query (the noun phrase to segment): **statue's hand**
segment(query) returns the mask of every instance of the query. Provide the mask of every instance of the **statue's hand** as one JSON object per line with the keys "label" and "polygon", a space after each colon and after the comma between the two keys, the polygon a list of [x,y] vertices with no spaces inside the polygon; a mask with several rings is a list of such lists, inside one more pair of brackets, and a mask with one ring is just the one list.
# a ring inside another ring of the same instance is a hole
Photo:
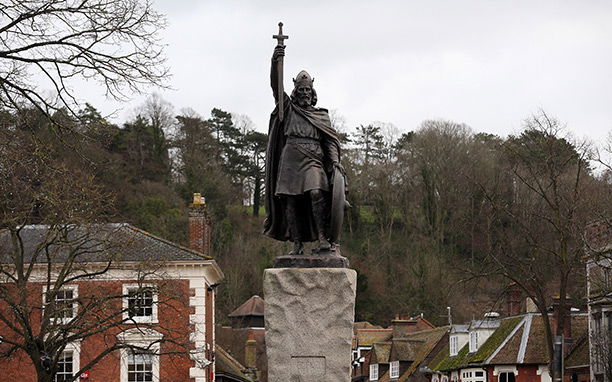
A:
{"label": "statue's hand", "polygon": [[274,50],[272,58],[273,61],[279,61],[277,60],[281,57],[284,57],[285,53],[285,46],[277,45]]}

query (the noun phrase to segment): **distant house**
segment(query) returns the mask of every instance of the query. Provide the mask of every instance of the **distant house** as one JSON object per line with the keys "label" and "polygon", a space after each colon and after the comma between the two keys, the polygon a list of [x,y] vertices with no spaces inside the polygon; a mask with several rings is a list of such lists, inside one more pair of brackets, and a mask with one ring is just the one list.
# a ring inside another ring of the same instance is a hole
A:
{"label": "distant house", "polygon": [[356,324],[353,345],[353,364],[352,381],[428,381],[418,370],[422,363],[430,358],[435,350],[447,341],[448,327],[436,328],[431,323],[420,316],[413,318],[403,315],[397,315],[389,328],[385,329],[361,323]]}
{"label": "distant house", "polygon": [[247,368],[238,361],[217,344],[216,349],[216,369],[215,382],[253,382],[253,380],[249,377]]}
{"label": "distant house", "polygon": [[587,289],[588,297],[590,353],[591,377],[593,381],[602,382],[612,382],[612,222],[603,220],[589,224],[585,230],[585,236],[587,260]]}
{"label": "distant house", "polygon": [[[195,199],[190,215],[190,242],[193,248],[186,248],[124,223],[99,225],[65,226],[62,233],[47,225],[31,225],[22,227],[19,233],[25,261],[33,260],[33,270],[26,288],[34,336],[47,321],[53,335],[74,336],[87,328],[93,334],[77,339],[55,353],[50,349],[45,357],[57,357],[59,369],[55,375],[55,381],[70,380],[100,352],[119,343],[134,345],[145,350],[119,349],[105,357],[80,376],[81,380],[128,382],[143,381],[210,382],[214,380],[215,366],[214,311],[215,288],[223,278],[223,274],[214,259],[209,256],[209,241],[210,223],[202,199]],[[0,358],[0,381],[35,381],[36,372],[31,360],[22,350],[10,351],[10,342],[20,342],[20,333],[9,321],[0,324],[0,353],[9,356]],[[54,270],[66,262],[77,244],[85,248],[75,272],[85,272],[91,276],[68,281],[56,290],[54,281],[60,276]],[[0,262],[3,272],[10,272],[14,263],[8,257],[14,249],[11,232],[0,230]],[[11,308],[3,299],[0,303],[0,311],[4,317],[9,317]],[[0,287],[6,291],[13,287],[8,279],[1,278]],[[42,249],[46,251],[39,261],[34,255]],[[101,302],[114,296],[114,301],[105,305]],[[102,238],[108,247],[100,246]],[[59,240],[50,240],[55,235],[59,235]],[[51,311],[48,306],[58,307]],[[106,326],[113,319],[113,325]]]}
{"label": "distant house", "polygon": [[385,329],[366,323],[356,323],[355,326],[353,344],[352,381],[359,382],[369,380],[370,370],[370,353],[375,343],[383,343],[389,341],[392,337],[392,329]]}
{"label": "distant house", "polygon": [[[449,346],[438,353],[424,369],[432,382],[551,382],[544,325],[541,314],[537,313],[527,313],[500,319],[495,315],[489,315],[483,320],[473,320],[467,328],[467,339],[465,325],[451,329]],[[572,333],[573,338],[584,336],[587,330],[587,314],[575,312],[567,322],[567,332]],[[566,360],[570,360],[569,356],[576,360],[584,357],[584,346],[579,341],[574,343]],[[550,319],[554,320],[554,315],[550,315]]]}
{"label": "distant house", "polygon": [[382,342],[373,344],[372,348],[367,357],[367,362],[369,365],[369,381],[377,381],[389,371],[389,364],[390,354],[392,343],[391,341],[387,342]]}
{"label": "distant house", "polygon": [[228,315],[232,322],[231,326],[216,326],[217,340],[218,344],[233,358],[244,367],[242,375],[250,380],[254,381],[267,382],[267,360],[265,344],[264,311],[264,300],[260,297],[256,295],[250,298]]}

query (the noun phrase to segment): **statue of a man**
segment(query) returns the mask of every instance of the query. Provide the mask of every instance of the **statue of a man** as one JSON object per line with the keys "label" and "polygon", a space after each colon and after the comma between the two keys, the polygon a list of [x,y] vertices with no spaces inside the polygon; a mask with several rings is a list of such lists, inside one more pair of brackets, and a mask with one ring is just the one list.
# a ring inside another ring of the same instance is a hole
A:
{"label": "statue of a man", "polygon": [[[283,59],[285,47],[279,44],[275,49],[272,58],[271,83],[276,106],[270,120],[266,164],[266,210],[267,214],[264,226],[265,234],[278,240],[291,240],[294,245],[290,255],[303,254],[303,242],[319,241],[318,253],[323,253],[331,248],[328,231],[330,203],[330,194],[332,190],[332,177],[337,167],[343,175],[344,171],[340,163],[340,146],[337,132],[333,129],[327,109],[315,107],[317,100],[317,95],[313,85],[313,78],[305,71],[301,71],[294,80],[294,88],[290,96],[285,93],[279,94],[278,80],[283,77],[276,62]],[[279,108],[282,104],[283,117],[279,118]]]}

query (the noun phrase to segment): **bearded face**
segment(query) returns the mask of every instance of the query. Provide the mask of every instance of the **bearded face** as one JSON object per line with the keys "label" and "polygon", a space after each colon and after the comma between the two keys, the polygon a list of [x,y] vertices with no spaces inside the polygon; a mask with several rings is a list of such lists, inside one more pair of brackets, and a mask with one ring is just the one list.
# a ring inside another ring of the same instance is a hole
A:
{"label": "bearded face", "polygon": [[305,85],[301,85],[297,87],[296,92],[297,104],[301,107],[305,108],[306,107],[311,106],[312,102],[312,87],[310,86]]}

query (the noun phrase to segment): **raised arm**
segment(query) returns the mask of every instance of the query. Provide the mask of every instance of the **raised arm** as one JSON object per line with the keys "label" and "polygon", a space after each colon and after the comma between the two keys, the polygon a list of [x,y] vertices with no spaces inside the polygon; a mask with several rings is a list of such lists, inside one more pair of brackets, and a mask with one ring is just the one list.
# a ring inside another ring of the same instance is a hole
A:
{"label": "raised arm", "polygon": [[275,102],[278,103],[279,96],[278,91],[278,83],[279,79],[278,66],[278,59],[284,57],[285,46],[277,45],[274,50],[271,62],[271,73],[270,77],[271,81],[271,85]]}

